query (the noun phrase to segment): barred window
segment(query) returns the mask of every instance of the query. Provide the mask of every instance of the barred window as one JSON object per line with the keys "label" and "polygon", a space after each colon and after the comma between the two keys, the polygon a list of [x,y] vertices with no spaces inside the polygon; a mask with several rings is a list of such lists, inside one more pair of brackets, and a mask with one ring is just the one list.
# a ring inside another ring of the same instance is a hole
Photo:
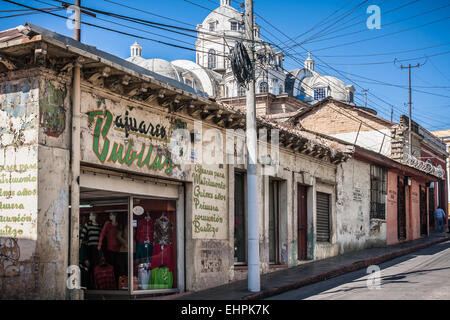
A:
{"label": "barred window", "polygon": [[315,88],[314,91],[314,100],[321,100],[325,98],[326,96],[325,92],[325,88],[321,87],[322,88]]}
{"label": "barred window", "polygon": [[268,91],[268,86],[267,82],[262,81],[261,83],[260,81],[259,88],[259,93],[267,93]]}
{"label": "barred window", "polygon": [[374,165],[371,165],[371,186],[370,193],[371,197],[370,216],[371,219],[385,219],[385,211],[387,188],[386,177],[387,173],[385,168]]}
{"label": "barred window", "polygon": [[217,68],[216,67],[216,51],[214,49],[210,49],[208,52],[208,68],[211,69]]}

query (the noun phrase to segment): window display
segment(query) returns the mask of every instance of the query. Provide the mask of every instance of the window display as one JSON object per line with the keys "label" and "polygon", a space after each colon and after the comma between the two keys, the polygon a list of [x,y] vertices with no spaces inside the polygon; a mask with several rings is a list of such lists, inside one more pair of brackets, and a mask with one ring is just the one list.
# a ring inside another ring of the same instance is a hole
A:
{"label": "window display", "polygon": [[167,289],[176,287],[174,278],[175,272],[176,243],[175,238],[175,205],[173,201],[146,199],[139,199],[135,198],[133,201],[133,217],[136,221],[136,236],[134,239],[136,243],[136,252],[134,262],[134,273],[138,278],[138,287],[134,290],[144,290]]}
{"label": "window display", "polygon": [[[119,279],[122,277],[122,284],[128,276],[128,208],[128,199],[103,200],[82,200],[80,208],[80,267],[82,274],[82,286],[90,290],[118,290],[120,285]],[[119,289],[128,289],[127,285]]]}
{"label": "window display", "polygon": [[[80,211],[80,268],[82,272],[82,286],[90,290],[130,290],[129,276],[133,278],[133,291],[170,289],[176,287],[176,201],[127,197],[125,198],[108,199],[81,200]],[[128,269],[128,261],[133,262],[132,268]],[[133,232],[130,238],[128,232]],[[129,209],[130,203],[134,205]]]}

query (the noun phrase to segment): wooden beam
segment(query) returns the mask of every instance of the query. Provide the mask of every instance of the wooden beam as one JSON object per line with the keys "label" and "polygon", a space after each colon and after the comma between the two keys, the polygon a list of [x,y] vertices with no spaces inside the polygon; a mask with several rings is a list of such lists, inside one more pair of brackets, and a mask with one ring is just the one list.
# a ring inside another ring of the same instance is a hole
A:
{"label": "wooden beam", "polygon": [[16,70],[17,68],[15,64],[10,60],[3,56],[0,56],[0,63],[5,66],[8,70]]}

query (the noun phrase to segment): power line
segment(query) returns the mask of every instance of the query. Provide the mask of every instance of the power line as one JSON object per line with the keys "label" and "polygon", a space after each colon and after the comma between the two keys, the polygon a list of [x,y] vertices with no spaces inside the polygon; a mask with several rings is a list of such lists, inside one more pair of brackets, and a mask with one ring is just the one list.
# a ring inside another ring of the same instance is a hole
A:
{"label": "power line", "polygon": [[[4,16],[0,16],[0,19],[12,18],[13,17],[23,16],[39,14],[44,13],[42,12],[27,12],[25,13],[15,14]],[[59,8],[44,8],[46,9],[41,9],[44,10],[47,12],[55,12],[63,9]]]}
{"label": "power line", "polygon": [[136,8],[120,3],[110,0],[103,0],[106,2],[116,4],[116,5],[124,7],[151,15],[164,19],[182,24],[187,25],[194,27],[195,27],[195,25],[185,22],[172,18],[154,13],[144,10]]}
{"label": "power line", "polygon": [[292,49],[305,43],[311,39],[324,32],[333,26],[336,26],[336,24],[352,14],[366,3],[369,0],[365,0],[358,5],[352,9],[346,12],[343,17],[340,18],[336,21],[334,21],[328,25],[328,26],[321,30],[317,32],[316,33],[305,40],[301,42],[297,43],[295,43],[295,40],[293,45],[287,48],[288,49]]}
{"label": "power line", "polygon": [[[343,71],[340,72],[347,74],[348,74],[364,79],[371,81],[374,81],[369,83],[374,84],[376,84],[394,87],[398,87],[404,89],[408,89],[404,87],[406,86],[395,84],[389,83],[382,81],[369,78],[358,75],[351,73]],[[434,93],[416,89],[412,89],[413,91],[422,93],[427,94],[439,96],[447,98],[450,98],[450,96],[441,95]],[[358,80],[362,82],[364,81]],[[415,87],[419,87],[421,86],[417,86]]]}
{"label": "power line", "polygon": [[[376,62],[356,63],[337,63],[329,62],[330,65],[358,65],[362,66],[373,65],[386,64],[390,64],[394,62],[392,61],[380,61]],[[396,61],[402,62],[412,60],[418,60],[426,58],[428,58],[436,56],[445,55],[450,53],[450,51],[446,51],[444,52],[437,53],[430,55],[426,55],[419,57],[403,59],[398,60]]]}
{"label": "power line", "polygon": [[[83,21],[81,21],[81,23],[90,26],[109,31],[128,36],[141,39],[150,41],[158,43],[177,48],[196,52],[196,49],[182,46],[151,38],[145,37],[138,35],[125,32],[110,28],[90,23]],[[23,4],[19,3],[9,0],[0,0],[2,1],[18,5],[24,7],[42,12],[67,20],[67,17],[46,11]]]}
{"label": "power line", "polygon": [[[450,6],[450,4],[448,4],[443,6],[424,12],[405,18],[395,21],[388,23],[383,23],[383,28],[387,26],[410,20],[418,17],[424,15],[428,14],[433,12]],[[304,42],[307,43],[312,43],[335,39],[350,35],[352,35],[367,31],[367,29],[363,29],[361,30],[347,33],[340,35],[334,35],[333,37],[310,41]],[[386,14],[387,13],[383,14],[386,15]]]}
{"label": "power line", "polygon": [[390,52],[384,53],[370,54],[350,55],[320,55],[317,57],[326,58],[332,57],[341,58],[345,58],[364,57],[375,56],[394,55],[404,53],[419,51],[431,48],[439,47],[449,45],[450,43],[450,42],[440,44],[419,48],[407,50]]}
{"label": "power line", "polygon": [[[350,25],[340,28],[335,29],[331,31],[318,36],[313,39],[315,39],[320,38],[324,36],[338,32],[342,30],[347,29],[359,24],[366,22],[366,19],[364,19]],[[414,0],[412,1],[407,3],[393,9],[383,12],[383,16],[385,16],[389,14],[390,13],[403,8],[410,5],[420,1],[423,1],[421,0]],[[382,3],[386,2],[387,1],[383,1]],[[347,23],[350,21],[346,22]]]}
{"label": "power line", "polygon": [[316,52],[330,49],[349,45],[362,42],[368,41],[385,37],[390,36],[404,32],[420,28],[429,26],[429,25],[437,23],[450,19],[450,16],[435,20],[434,20],[430,22],[417,26],[400,30],[398,31],[383,35],[368,38],[345,43],[327,47],[317,49],[313,50]]}
{"label": "power line", "polygon": [[346,4],[335,11],[324,19],[319,22],[312,27],[294,38],[293,40],[297,40],[298,39],[304,35],[312,31],[322,25],[325,24],[328,20],[330,18],[335,14],[352,2],[355,0],[350,0],[350,1],[346,3]]}

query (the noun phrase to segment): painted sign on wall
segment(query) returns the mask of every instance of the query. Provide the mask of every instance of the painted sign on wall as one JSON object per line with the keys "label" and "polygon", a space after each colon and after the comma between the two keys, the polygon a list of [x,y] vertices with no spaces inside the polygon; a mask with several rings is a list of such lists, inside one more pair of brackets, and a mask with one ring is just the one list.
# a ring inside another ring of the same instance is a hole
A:
{"label": "painted sign on wall", "polygon": [[31,78],[6,84],[0,87],[0,233],[0,277],[14,277],[25,271],[21,266],[24,261],[30,261],[35,253],[37,236],[38,182],[38,118],[39,103],[38,99],[39,89],[30,89],[37,86]]}
{"label": "painted sign on wall", "polygon": [[107,99],[96,97],[88,93],[82,93],[82,107],[85,115],[82,124],[82,150],[81,155],[82,161],[155,175],[174,178],[182,178],[183,174],[179,165],[173,163],[168,147],[172,128],[172,120],[167,116],[129,106],[124,103],[114,103]]}
{"label": "painted sign on wall", "polygon": [[224,168],[217,165],[195,164],[192,171],[193,189],[193,239],[227,239],[227,181],[226,172]]}

